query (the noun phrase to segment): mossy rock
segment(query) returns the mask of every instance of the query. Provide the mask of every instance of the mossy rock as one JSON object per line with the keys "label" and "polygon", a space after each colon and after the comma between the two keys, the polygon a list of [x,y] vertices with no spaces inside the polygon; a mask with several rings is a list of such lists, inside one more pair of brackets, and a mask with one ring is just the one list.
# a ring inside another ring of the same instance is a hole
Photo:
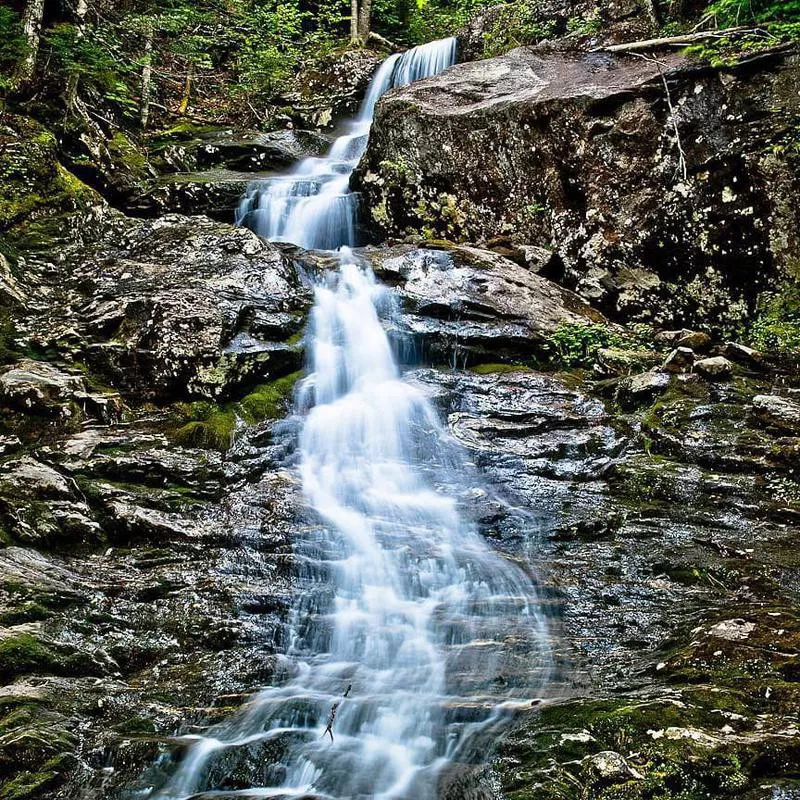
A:
{"label": "mossy rock", "polygon": [[232,445],[238,421],[252,425],[279,418],[286,413],[293,390],[302,373],[296,372],[272,381],[258,385],[247,394],[237,401],[220,406],[204,401],[180,405],[177,409],[178,416],[183,424],[171,431],[170,435],[173,440],[184,446],[214,449],[225,451]]}
{"label": "mossy rock", "polygon": [[[0,232],[10,230],[25,223],[31,226],[27,231],[16,230],[8,239],[12,247],[29,249],[33,246],[43,246],[51,239],[62,236],[65,222],[60,215],[90,208],[103,202],[101,197],[59,163],[55,136],[37,122],[24,117],[6,116],[0,130],[0,182],[3,186],[3,196],[0,200]],[[50,227],[44,222],[55,218],[59,220]]]}

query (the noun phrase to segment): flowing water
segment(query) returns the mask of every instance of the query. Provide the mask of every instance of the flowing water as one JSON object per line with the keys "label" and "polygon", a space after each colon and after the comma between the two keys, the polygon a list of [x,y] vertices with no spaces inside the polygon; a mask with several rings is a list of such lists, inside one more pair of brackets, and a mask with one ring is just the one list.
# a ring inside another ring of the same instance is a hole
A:
{"label": "flowing water", "polygon": [[[308,336],[310,364],[297,396],[299,475],[314,524],[297,534],[294,550],[299,591],[288,622],[288,646],[280,679],[252,699],[239,714],[209,730],[204,737],[188,737],[191,746],[158,798],[214,797],[214,765],[239,750],[256,755],[260,785],[235,793],[247,797],[434,800],[446,769],[480,759],[497,722],[539,692],[548,670],[547,632],[533,580],[520,566],[489,548],[466,509],[483,492],[478,475],[440,423],[427,394],[401,371],[386,329],[397,312],[390,294],[348,248],[341,248],[338,267],[317,283]],[[346,225],[335,237],[339,202],[350,195],[332,190],[313,195],[291,194],[297,205],[282,216],[282,236],[291,236],[300,207],[311,229],[303,241],[338,243],[352,232]],[[389,60],[379,72],[343,152],[363,152],[364,124],[382,90],[434,69],[420,66],[421,53],[443,54],[453,43],[436,43]],[[276,185],[271,185],[265,210],[278,199]],[[331,169],[324,179],[331,185],[338,181]],[[335,163],[339,139],[328,161]]]}
{"label": "flowing water", "polygon": [[358,116],[346,125],[346,132],[336,140],[326,157],[304,159],[288,175],[252,182],[237,210],[237,223],[246,225],[268,240],[292,242],[306,249],[335,249],[343,245],[352,246],[356,244],[359,197],[349,190],[350,177],[365,150],[377,100],[388,90],[439,73],[456,62],[456,40],[452,38],[430,43],[390,57],[382,63],[371,82]]}

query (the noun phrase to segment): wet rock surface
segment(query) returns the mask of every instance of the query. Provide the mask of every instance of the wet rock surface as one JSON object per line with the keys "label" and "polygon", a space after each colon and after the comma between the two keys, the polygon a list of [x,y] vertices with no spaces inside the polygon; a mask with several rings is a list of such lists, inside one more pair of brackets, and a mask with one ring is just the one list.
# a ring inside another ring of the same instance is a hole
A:
{"label": "wet rock surface", "polygon": [[20,339],[40,351],[57,350],[132,395],[170,400],[190,396],[221,397],[242,386],[297,370],[301,357],[291,338],[301,330],[310,295],[276,249],[250,232],[201,217],[164,216],[154,221],[136,222],[110,214],[103,237],[90,249],[77,245],[65,248],[55,261],[48,252],[27,256],[19,281],[31,301],[19,328]]}
{"label": "wet rock surface", "polygon": [[355,178],[378,229],[395,237],[422,229],[439,238],[474,242],[505,234],[519,243],[550,246],[564,259],[566,284],[610,314],[627,319],[648,319],[659,325],[735,325],[752,312],[757,297],[789,276],[798,250],[796,213],[783,199],[798,180],[796,161],[779,155],[769,144],[797,123],[797,54],[779,54],[724,72],[701,68],[673,53],[659,55],[676,117],[671,117],[659,68],[645,59],[607,53],[564,53],[545,48],[519,48],[500,57],[458,65],[440,75],[388,95],[380,104],[367,151]]}
{"label": "wet rock surface", "polygon": [[[779,786],[794,786],[800,729],[796,716],[797,600],[800,583],[800,562],[787,554],[797,548],[797,485],[793,469],[765,460],[760,470],[743,471],[734,454],[747,463],[757,438],[766,452],[786,446],[778,433],[767,434],[744,410],[737,421],[730,420],[731,392],[736,391],[744,405],[759,385],[740,381],[734,391],[709,382],[702,402],[672,377],[668,396],[642,412],[626,414],[555,376],[522,371],[482,375],[422,373],[421,379],[447,391],[450,428],[511,502],[539,520],[539,541],[520,542],[501,522],[491,535],[502,549],[527,553],[549,578],[561,667],[543,706],[520,714],[516,726],[500,745],[494,769],[505,796],[512,798],[702,796],[771,798]],[[674,425],[681,430],[681,445],[660,449],[657,436]],[[698,442],[705,439],[705,457],[697,459]]]}
{"label": "wet rock surface", "polygon": [[548,338],[560,325],[601,323],[605,319],[577,295],[507,259],[488,251],[470,247],[449,247],[441,250],[401,246],[361,251],[381,281],[393,287],[407,313],[404,318],[405,334],[411,336],[433,359],[446,360],[454,355],[467,361],[523,358],[544,354]]}

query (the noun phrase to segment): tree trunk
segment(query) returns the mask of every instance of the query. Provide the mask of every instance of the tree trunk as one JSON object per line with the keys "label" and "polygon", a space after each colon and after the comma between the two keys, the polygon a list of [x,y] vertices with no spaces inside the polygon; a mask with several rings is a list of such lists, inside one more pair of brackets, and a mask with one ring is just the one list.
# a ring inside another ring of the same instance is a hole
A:
{"label": "tree trunk", "polygon": [[671,0],[669,8],[669,16],[674,19],[683,19],[685,15],[685,0]]}
{"label": "tree trunk", "polygon": [[371,29],[371,12],[372,0],[362,0],[359,18],[359,37],[361,41],[365,41],[368,39]]}
{"label": "tree trunk", "polygon": [[17,71],[17,83],[22,84],[29,82],[34,76],[41,31],[45,0],[28,0],[23,16],[23,30],[27,46],[27,51]]}
{"label": "tree trunk", "polygon": [[154,34],[154,27],[152,21],[147,21],[145,31],[144,52],[141,81],[140,122],[142,129],[146,129],[149,121],[151,92],[152,84],[152,54]]}
{"label": "tree trunk", "polygon": [[659,28],[661,25],[661,15],[659,5],[659,0],[647,0],[647,8],[649,16],[654,27]]}
{"label": "tree trunk", "polygon": [[[75,13],[76,29],[76,39],[81,39],[85,34],[85,25],[89,7],[88,0],[78,0]],[[67,111],[69,112],[74,108],[76,100],[80,76],[77,72],[70,76],[65,96]]]}
{"label": "tree trunk", "polygon": [[357,44],[359,40],[359,4],[358,0],[351,0],[350,32],[350,39],[352,44]]}
{"label": "tree trunk", "polygon": [[187,113],[190,100],[193,82],[194,68],[194,62],[190,61],[188,66],[184,90],[183,97],[179,109],[179,114],[183,115]]}

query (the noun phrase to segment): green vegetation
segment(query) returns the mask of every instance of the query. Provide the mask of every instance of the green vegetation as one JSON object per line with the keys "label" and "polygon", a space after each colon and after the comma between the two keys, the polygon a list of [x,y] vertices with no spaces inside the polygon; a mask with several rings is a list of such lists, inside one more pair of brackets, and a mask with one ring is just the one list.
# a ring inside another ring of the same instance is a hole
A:
{"label": "green vegetation", "polygon": [[491,27],[484,33],[484,56],[489,57],[497,55],[519,46],[538,42],[555,36],[557,32],[557,25],[554,19],[543,18],[536,2],[515,2],[502,7],[492,20]]}
{"label": "green vegetation", "polygon": [[28,634],[20,634],[15,636],[8,637],[0,641],[0,679],[9,680],[19,674],[34,671],[51,671],[57,660],[55,653],[32,635]]}
{"label": "green vegetation", "polygon": [[267,383],[258,385],[249,393],[237,401],[220,406],[210,402],[204,401],[181,405],[178,409],[179,420],[182,424],[170,434],[175,441],[185,446],[200,447],[225,451],[232,445],[238,419],[250,425],[278,418],[285,412],[295,384],[302,375],[299,371]]}
{"label": "green vegetation", "polygon": [[7,90],[11,87],[14,67],[27,51],[26,41],[23,35],[20,16],[8,7],[0,7],[0,93]]}
{"label": "green vegetation", "polygon": [[754,26],[754,31],[741,34],[736,34],[705,41],[687,48],[687,53],[717,66],[725,66],[736,62],[745,55],[774,47],[787,42],[800,40],[800,0],[714,0],[707,8],[705,18],[721,29],[734,28],[742,26]]}
{"label": "green vegetation", "polygon": [[790,354],[800,354],[800,285],[795,283],[783,292],[770,295],[763,299],[757,316],[750,329],[749,338],[752,345],[758,349],[769,353]]}
{"label": "green vegetation", "polygon": [[530,372],[531,368],[524,365],[500,363],[487,363],[476,365],[470,368],[471,372],[481,375],[496,374],[502,374],[526,372]]}
{"label": "green vegetation", "polygon": [[625,340],[618,334],[601,324],[589,323],[564,323],[559,326],[549,339],[549,344],[552,351],[551,360],[561,366],[574,367],[588,367],[594,362],[598,349],[606,347],[621,347],[625,345]]}

